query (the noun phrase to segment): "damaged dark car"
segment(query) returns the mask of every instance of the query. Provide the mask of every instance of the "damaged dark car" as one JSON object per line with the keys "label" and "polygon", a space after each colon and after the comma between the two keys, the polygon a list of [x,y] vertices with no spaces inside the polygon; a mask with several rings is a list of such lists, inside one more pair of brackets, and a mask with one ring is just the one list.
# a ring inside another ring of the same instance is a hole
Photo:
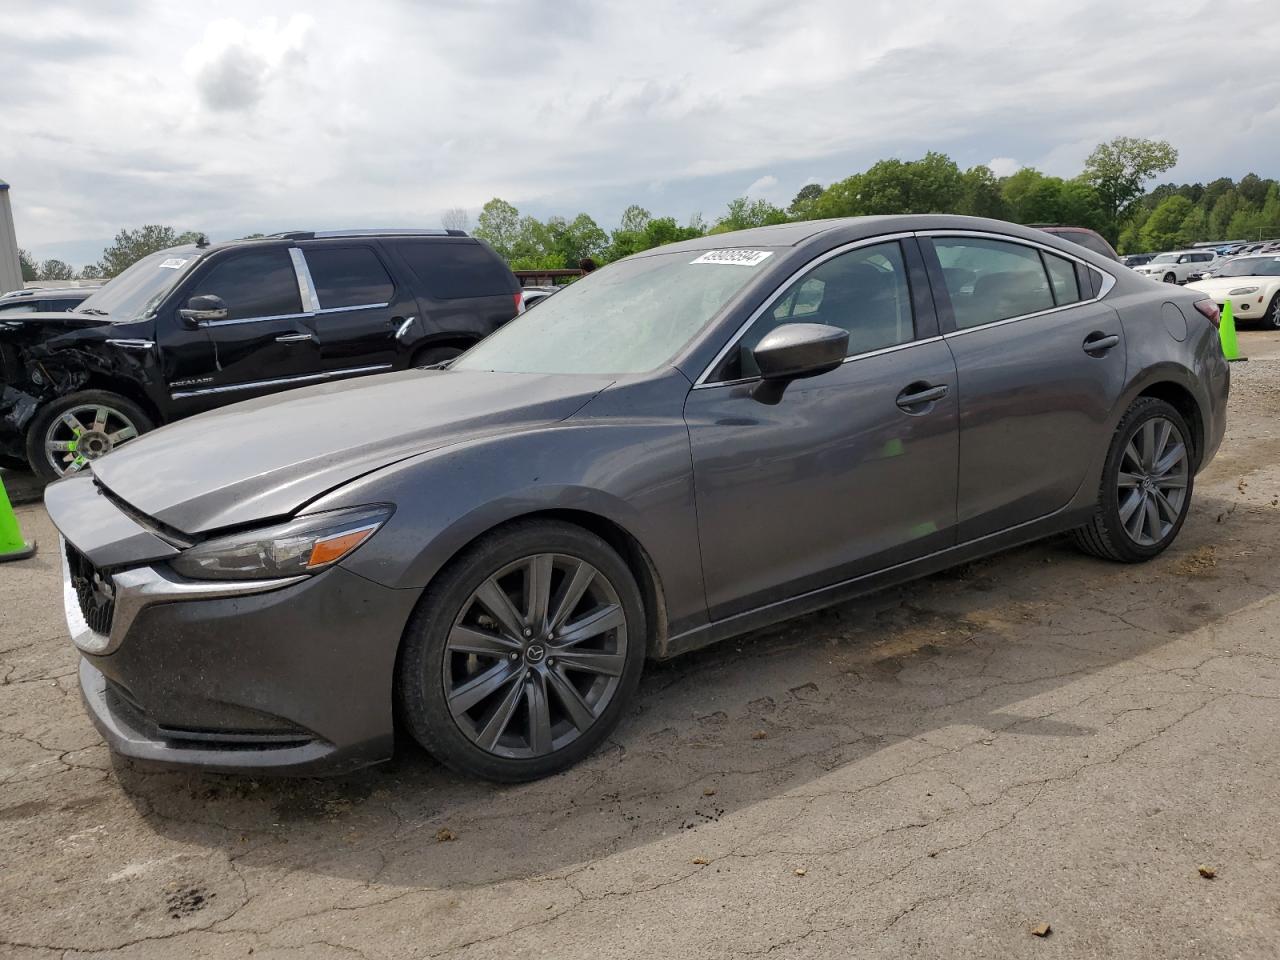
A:
{"label": "damaged dark car", "polygon": [[29,467],[46,481],[76,473],[94,460],[155,427],[230,403],[303,385],[439,363],[457,356],[522,310],[520,286],[502,260],[486,245],[455,230],[361,230],[327,232],[293,232],[248,240],[174,247],[142,258],[70,312],[37,312],[0,316],[0,466]]}

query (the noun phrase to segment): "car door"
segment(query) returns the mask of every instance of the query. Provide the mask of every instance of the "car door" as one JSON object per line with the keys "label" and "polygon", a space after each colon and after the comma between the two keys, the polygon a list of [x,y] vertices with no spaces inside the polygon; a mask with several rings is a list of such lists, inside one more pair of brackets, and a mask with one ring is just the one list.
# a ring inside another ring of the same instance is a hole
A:
{"label": "car door", "polygon": [[[1066,506],[1083,481],[1088,468],[1109,440],[1107,425],[1124,384],[1126,359],[1124,332],[1117,313],[1100,299],[1111,286],[1103,273],[1050,248],[996,235],[938,233],[920,240],[939,307],[944,338],[955,357],[959,380],[959,451],[958,536],[962,543],[1046,516]],[[1101,276],[1097,295],[1092,281]]]}
{"label": "car door", "polygon": [[396,283],[373,243],[302,243],[300,247],[315,298],[310,316],[304,321],[312,336],[311,350],[316,368],[331,376],[351,376],[407,366],[408,352],[396,335],[403,328],[410,328],[418,308],[410,290]]}
{"label": "car door", "polygon": [[[314,355],[308,350],[312,335],[306,327],[297,274],[288,248],[283,245],[253,247],[216,254],[198,269],[174,301],[173,316],[163,318],[159,333],[174,342],[160,344],[166,353],[184,344],[184,363],[175,369],[168,385],[179,416],[315,381]],[[215,295],[225,302],[229,315],[223,320],[200,323],[201,336],[194,336],[177,313],[193,296]],[[200,342],[207,336],[207,350]]]}
{"label": "car door", "polygon": [[[685,414],[690,433],[699,530],[710,617],[717,619],[933,552],[954,543],[957,447],[956,372],[950,353],[938,334],[923,267],[910,237],[855,245],[826,254],[780,288],[687,398]],[[767,332],[789,321],[837,325],[850,332],[848,360],[834,372],[792,383],[776,406],[755,399],[756,372],[750,351]]]}

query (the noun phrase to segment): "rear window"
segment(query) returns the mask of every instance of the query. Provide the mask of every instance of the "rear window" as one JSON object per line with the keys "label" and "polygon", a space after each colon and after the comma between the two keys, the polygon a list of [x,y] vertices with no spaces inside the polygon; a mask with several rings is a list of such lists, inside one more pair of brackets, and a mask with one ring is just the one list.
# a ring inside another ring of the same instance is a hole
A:
{"label": "rear window", "polygon": [[503,262],[481,243],[465,241],[399,241],[392,245],[419,280],[433,299],[448,300],[513,294],[517,288],[514,278]]}
{"label": "rear window", "polygon": [[326,309],[361,306],[383,305],[390,301],[394,288],[391,278],[372,249],[362,246],[348,247],[325,247],[305,248],[305,255],[320,307]]}

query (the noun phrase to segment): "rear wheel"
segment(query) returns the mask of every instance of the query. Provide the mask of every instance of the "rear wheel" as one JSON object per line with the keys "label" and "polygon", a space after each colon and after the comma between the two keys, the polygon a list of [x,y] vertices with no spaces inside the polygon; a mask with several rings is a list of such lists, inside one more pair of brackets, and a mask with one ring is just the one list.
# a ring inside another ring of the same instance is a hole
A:
{"label": "rear wheel", "polygon": [[1075,541],[1082,550],[1103,558],[1130,563],[1149,560],[1164,551],[1178,535],[1189,509],[1193,487],[1193,452],[1189,430],[1181,414],[1166,401],[1144,396],[1131,405],[1115,431],[1104,467],[1095,513],[1089,523],[1073,532]]}
{"label": "rear wheel", "polygon": [[457,346],[426,347],[414,354],[411,365],[418,368],[433,366],[453,359],[465,352],[465,348]]}
{"label": "rear wheel", "polygon": [[399,703],[407,727],[426,750],[455,770],[487,779],[512,782],[539,778],[566,768],[587,756],[615,727],[635,691],[643,665],[647,638],[644,610],[638,586],[625,563],[606,542],[581,528],[549,520],[514,523],[477,542],[448,566],[425,593],[408,625],[397,676]]}
{"label": "rear wheel", "polygon": [[29,427],[26,440],[28,463],[37,476],[49,482],[80,471],[91,461],[99,458],[153,428],[153,422],[136,403],[118,394],[99,390],[86,390],[57,398],[39,411]]}

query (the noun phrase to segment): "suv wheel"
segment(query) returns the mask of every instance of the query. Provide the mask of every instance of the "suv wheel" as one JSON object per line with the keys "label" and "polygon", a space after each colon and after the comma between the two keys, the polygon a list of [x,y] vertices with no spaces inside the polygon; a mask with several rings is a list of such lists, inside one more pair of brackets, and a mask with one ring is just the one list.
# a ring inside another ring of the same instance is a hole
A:
{"label": "suv wheel", "polygon": [[449,361],[461,355],[466,349],[455,346],[425,347],[415,354],[412,359],[411,366],[417,368],[428,367]]}
{"label": "suv wheel", "polygon": [[96,459],[153,428],[153,422],[136,403],[120,395],[105,391],[87,390],[57,398],[39,411],[29,427],[26,440],[28,462],[36,475],[47,482],[78,472],[92,460]]}
{"label": "suv wheel", "polygon": [[404,721],[417,741],[436,758],[458,771],[492,780],[514,782],[540,778],[569,767],[591,753],[615,727],[633,695],[643,667],[647,637],[644,607],[636,581],[618,554],[597,536],[573,525],[545,520],[514,523],[478,541],[450,564],[423,595],[408,625],[397,671],[398,699]]}
{"label": "suv wheel", "polygon": [[1172,272],[1167,272],[1163,278],[1163,282],[1168,283],[1176,283],[1177,281],[1176,275]]}
{"label": "suv wheel", "polygon": [[1193,450],[1188,429],[1182,415],[1166,401],[1144,396],[1133,403],[1118,425],[1106,460],[1094,515],[1089,523],[1073,532],[1076,545],[1095,556],[1122,562],[1141,562],[1157,556],[1171,544],[1179,532],[1189,509],[1193,487]]}

